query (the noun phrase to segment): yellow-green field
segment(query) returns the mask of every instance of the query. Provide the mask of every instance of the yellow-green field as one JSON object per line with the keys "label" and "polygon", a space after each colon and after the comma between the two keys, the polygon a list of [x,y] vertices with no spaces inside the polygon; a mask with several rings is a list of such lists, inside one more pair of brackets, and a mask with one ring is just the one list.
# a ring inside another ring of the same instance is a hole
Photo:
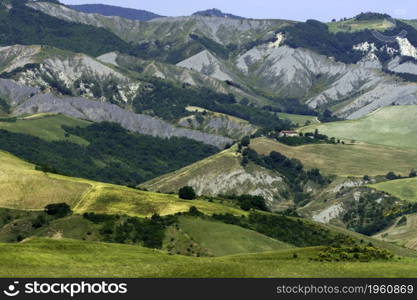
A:
{"label": "yellow-green field", "polygon": [[409,106],[388,106],[380,109],[361,119],[345,121],[318,124],[302,128],[300,132],[314,132],[315,129],[318,129],[320,133],[333,137],[339,138],[348,141],[353,140],[365,142],[371,144],[383,145],[408,149],[417,149],[417,105],[411,105]]}
{"label": "yellow-green field", "polygon": [[0,190],[0,207],[18,209],[28,209],[35,210],[42,209],[48,204],[65,202],[72,206],[75,213],[81,213],[92,211],[100,213],[121,214],[144,217],[148,217],[155,213],[165,215],[188,211],[191,206],[195,206],[203,212],[210,215],[214,213],[231,213],[237,215],[247,214],[238,209],[202,200],[187,201],[179,199],[177,195],[172,195],[146,192],[126,187],[92,181],[36,171],[32,165],[4,152],[0,152]]}
{"label": "yellow-green field", "polygon": [[89,183],[79,182],[62,177],[37,171],[34,168],[34,166],[19,159],[5,152],[0,152],[0,191],[0,207],[18,209],[43,209],[44,206],[51,203],[65,202],[71,205],[77,202],[90,187]]}
{"label": "yellow-green field", "polygon": [[282,113],[278,113],[279,118],[284,119],[290,120],[291,122],[295,124],[299,124],[299,126],[303,126],[307,123],[305,122],[309,122],[312,124],[316,124],[320,123],[320,122],[317,117],[313,116],[302,115],[292,114]]}
{"label": "yellow-green field", "polygon": [[378,190],[380,190],[388,193],[403,200],[411,202],[417,202],[417,178],[412,178],[408,179],[404,179],[384,182],[372,185],[370,186]]}
{"label": "yellow-green field", "polygon": [[273,239],[256,232],[238,226],[196,218],[188,217],[181,217],[179,224],[180,229],[204,249],[207,249],[207,254],[214,256],[221,256],[242,253],[254,253],[295,248],[293,246]]}
{"label": "yellow-green field", "polygon": [[0,122],[0,128],[11,132],[27,134],[35,136],[43,139],[49,141],[65,140],[83,145],[88,145],[87,141],[77,136],[71,135],[65,138],[65,132],[62,128],[63,125],[71,127],[82,126],[80,127],[86,126],[91,123],[59,114],[39,114],[24,118],[20,118],[15,122]]}
{"label": "yellow-green field", "polygon": [[390,170],[403,175],[408,175],[411,169],[417,167],[417,150],[405,150],[397,148],[376,145],[364,144],[345,145],[339,144],[335,145],[331,144],[312,144],[295,147],[291,147],[270,139],[263,138],[259,138],[252,141],[250,147],[259,153],[266,155],[273,151],[277,151],[288,157],[298,159],[308,168],[318,168],[327,174],[333,174],[341,176],[362,176],[366,175],[373,176],[387,174]]}
{"label": "yellow-green field", "polygon": [[[199,258],[173,255],[169,255],[161,251],[148,249],[137,246],[78,241],[74,240],[31,239],[17,244],[0,244],[0,259],[2,263],[0,270],[0,277],[145,277],[150,278],[173,277],[223,278],[232,277],[286,278],[311,277],[407,277],[414,278],[417,271],[417,258],[403,258],[394,261],[354,262],[318,262],[309,260],[316,257],[321,247],[294,249],[263,253],[235,255],[212,258]],[[293,258],[294,253],[298,254],[298,258]]]}
{"label": "yellow-green field", "polygon": [[373,20],[359,21],[355,19],[349,19],[345,21],[326,23],[329,27],[329,31],[333,33],[342,32],[353,32],[362,31],[367,29],[372,30],[384,31],[394,27],[395,25],[387,20]]}

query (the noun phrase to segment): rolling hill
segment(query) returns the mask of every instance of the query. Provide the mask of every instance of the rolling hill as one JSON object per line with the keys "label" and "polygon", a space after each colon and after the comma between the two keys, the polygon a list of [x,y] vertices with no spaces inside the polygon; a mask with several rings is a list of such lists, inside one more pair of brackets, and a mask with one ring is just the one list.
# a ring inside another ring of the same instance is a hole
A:
{"label": "rolling hill", "polygon": [[[415,258],[403,258],[393,261],[351,262],[323,262],[311,260],[317,256],[323,248],[319,247],[285,250],[263,253],[234,255],[214,258],[197,258],[166,254],[161,251],[148,249],[136,246],[90,242],[63,239],[57,240],[36,238],[16,244],[0,244],[2,265],[0,276],[5,277],[32,277],[35,268],[37,277],[99,277],[104,278],[113,277],[182,278],[230,278],[243,277],[262,278],[331,277],[379,278],[384,277],[414,277],[417,269],[417,262]],[[298,258],[293,258],[296,253]]]}
{"label": "rolling hill", "polygon": [[121,7],[117,6],[108,5],[100,4],[85,4],[81,5],[69,5],[69,7],[75,10],[86,13],[93,13],[100,14],[106,16],[117,16],[128,19],[142,21],[149,21],[153,19],[163,17],[159,15],[148,11]]}
{"label": "rolling hill", "polygon": [[405,176],[409,174],[410,170],[417,166],[417,150],[403,149],[392,147],[360,143],[343,145],[319,144],[291,147],[270,139],[263,138],[259,138],[252,141],[251,146],[256,151],[261,154],[268,154],[272,151],[277,151],[288,157],[298,159],[308,168],[318,168],[327,174],[333,174],[341,176],[351,176],[362,177],[365,175],[373,176],[380,175],[384,175],[391,171],[399,173]]}
{"label": "rolling hill", "polygon": [[315,128],[321,133],[329,136],[347,140],[353,140],[365,142],[371,144],[383,145],[402,148],[405,149],[409,148],[413,149],[417,149],[417,106],[411,105],[409,106],[388,106],[380,109],[362,118],[356,120],[316,124],[300,129],[301,132],[314,132]]}
{"label": "rolling hill", "polygon": [[410,214],[405,216],[397,218],[394,223],[389,227],[381,232],[373,236],[374,238],[379,239],[385,242],[393,243],[415,250],[417,249],[417,234],[415,230],[416,226],[417,218],[417,214]]}
{"label": "rolling hill", "polygon": [[281,242],[258,233],[235,225],[229,225],[224,223],[205,220],[199,218],[181,217],[179,221],[179,227],[182,232],[188,236],[201,247],[207,251],[208,255],[217,256],[222,256],[243,253],[255,253],[266,252],[296,248],[289,244]]}
{"label": "rolling hill", "polygon": [[384,182],[372,185],[370,186],[376,189],[381,190],[399,198],[413,203],[417,202],[417,178],[411,178],[409,179],[404,179],[389,181]]}
{"label": "rolling hill", "polygon": [[26,134],[38,137],[47,141],[67,141],[83,145],[89,145],[88,141],[74,135],[66,135],[66,131],[62,129],[62,126],[74,127],[78,126],[85,127],[92,123],[89,122],[59,114],[37,114],[25,117],[20,117],[15,121],[10,121],[2,122],[0,119],[0,128],[12,132]]}
{"label": "rolling hill", "polygon": [[250,164],[244,167],[240,164],[242,159],[240,154],[236,152],[237,146],[233,147],[215,155],[179,170],[154,179],[140,185],[141,188],[169,193],[178,191],[182,187],[188,185],[193,187],[198,194],[216,196],[220,194],[226,195],[239,194],[243,194],[262,195],[274,208],[285,207],[291,204],[282,195],[288,188],[282,177],[277,173],[271,171],[254,164]]}
{"label": "rolling hill", "polygon": [[147,192],[116,185],[108,184],[77,178],[68,177],[35,170],[34,166],[4,152],[0,152],[0,185],[3,192],[0,197],[0,207],[17,209],[36,210],[41,210],[48,204],[65,202],[72,206],[73,210],[77,213],[82,213],[92,211],[99,213],[116,214],[123,214],[144,217],[149,217],[156,213],[165,215],[188,211],[191,206],[195,206],[200,210],[208,214],[219,213],[245,214],[241,210],[216,203],[201,200],[197,200],[192,202],[179,199],[177,195],[171,195]]}

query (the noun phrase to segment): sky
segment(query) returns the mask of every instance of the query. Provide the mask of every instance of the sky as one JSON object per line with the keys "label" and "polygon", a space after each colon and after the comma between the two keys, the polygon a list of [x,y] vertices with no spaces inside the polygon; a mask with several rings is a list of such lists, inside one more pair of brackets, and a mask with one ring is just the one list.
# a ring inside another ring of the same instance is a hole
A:
{"label": "sky", "polygon": [[346,17],[352,17],[362,12],[369,12],[367,11],[386,13],[395,18],[410,19],[417,19],[417,0],[308,0],[198,0],[148,0],[144,1],[140,0],[61,0],[62,3],[69,4],[86,4],[99,3],[146,10],[162,15],[169,16],[182,16],[189,15],[199,10],[204,10],[210,8],[218,8],[225,12],[251,18],[264,18],[283,19],[303,21],[310,19],[316,19],[322,21],[329,21],[333,19],[338,19]]}

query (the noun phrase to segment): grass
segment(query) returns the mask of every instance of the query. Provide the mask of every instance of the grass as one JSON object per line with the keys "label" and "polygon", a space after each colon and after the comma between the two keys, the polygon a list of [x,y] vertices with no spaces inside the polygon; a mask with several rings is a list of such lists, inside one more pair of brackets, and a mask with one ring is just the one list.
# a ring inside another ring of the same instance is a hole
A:
{"label": "grass", "polygon": [[301,132],[313,132],[316,128],[321,133],[329,136],[347,140],[354,140],[374,144],[390,146],[408,149],[417,149],[417,106],[390,106],[382,108],[367,116],[357,120],[346,121],[318,124],[302,128]]}
{"label": "grass", "polygon": [[307,123],[305,122],[310,122],[311,124],[315,124],[320,123],[316,116],[301,115],[293,114],[282,113],[278,113],[279,118],[284,119],[290,120],[291,122],[295,124],[299,124],[299,126],[303,126]]}
{"label": "grass", "polygon": [[367,29],[372,30],[384,31],[394,27],[394,24],[386,20],[373,20],[359,21],[353,18],[354,19],[349,19],[345,21],[326,23],[329,27],[329,31],[333,33],[342,32],[355,32],[362,31]]}
{"label": "grass", "polygon": [[[281,278],[316,277],[348,277],[352,278],[367,277],[405,277],[414,278],[417,271],[417,259],[411,258],[405,258],[393,261],[355,262],[316,262],[309,259],[316,257],[321,247],[306,248],[285,250],[263,253],[236,255],[212,258],[199,258],[173,255],[169,255],[161,251],[148,249],[137,246],[91,242],[87,242],[72,240],[31,239],[18,244],[0,244],[0,259],[2,263],[0,270],[0,277],[109,277],[143,277],[152,278],[171,277],[226,278],[230,277]],[[294,253],[298,255],[297,259],[292,258]]]}
{"label": "grass", "polygon": [[413,203],[417,202],[417,178],[412,178],[408,179],[404,179],[384,182],[372,185],[370,185],[371,187],[388,193],[403,200],[408,201]]}
{"label": "grass", "polygon": [[0,195],[0,207],[16,209],[37,210],[43,209],[48,204],[65,202],[70,205],[76,213],[92,212],[112,214],[123,214],[142,217],[149,217],[156,213],[163,215],[174,214],[178,212],[187,212],[191,206],[195,206],[204,213],[210,215],[214,213],[230,213],[236,215],[247,214],[236,208],[201,200],[188,201],[180,199],[176,195],[147,192],[121,186],[97,182],[89,180],[36,171],[32,165],[4,152],[0,152]]}
{"label": "grass", "polygon": [[318,168],[327,174],[333,174],[341,176],[354,176],[361,177],[365,175],[373,176],[380,175],[384,175],[391,171],[404,175],[408,175],[411,169],[417,167],[417,150],[405,150],[397,148],[376,145],[364,144],[344,145],[340,144],[336,145],[330,144],[316,144],[293,147],[285,145],[270,139],[263,138],[259,138],[252,141],[250,147],[262,154],[268,154],[273,151],[277,151],[288,157],[298,159],[308,168]]}
{"label": "grass", "polygon": [[88,145],[87,141],[79,137],[71,135],[68,137],[65,136],[65,132],[62,128],[63,125],[71,127],[82,126],[80,127],[87,126],[89,122],[73,118],[59,114],[37,114],[39,115],[34,115],[24,118],[20,118],[15,122],[0,122],[0,128],[11,132],[27,134],[41,138],[48,141],[52,141],[65,140],[82,145]]}
{"label": "grass", "polygon": [[237,226],[206,220],[200,218],[182,217],[181,216],[179,225],[180,229],[195,241],[199,245],[203,248],[207,249],[208,255],[219,256],[242,253],[253,253],[295,248],[293,246],[273,239],[256,232]]}
{"label": "grass", "polygon": [[86,183],[69,180],[65,178],[59,178],[54,175],[41,172],[34,170],[34,166],[19,159],[5,152],[0,152],[0,191],[0,207],[18,209],[41,209],[48,204],[53,203],[65,202],[71,205],[77,202],[88,189],[90,185]]}
{"label": "grass", "polygon": [[74,208],[75,213],[93,212],[107,214],[124,214],[141,217],[149,217],[156,213],[162,216],[174,214],[180,212],[187,212],[193,205],[202,212],[209,215],[216,213],[230,213],[236,215],[244,215],[248,214],[239,209],[219,204],[197,199],[192,201],[179,199],[178,195],[172,194],[166,194],[151,192],[147,192],[120,186],[100,183],[95,183],[93,186],[78,204]]}
{"label": "grass", "polygon": [[408,248],[412,249],[417,250],[417,233],[415,229],[417,226],[417,214],[411,214],[406,216],[405,215],[406,221],[407,220],[405,224],[399,224],[399,221],[404,217],[399,217],[393,225],[381,232],[373,237],[389,243],[395,243]]}

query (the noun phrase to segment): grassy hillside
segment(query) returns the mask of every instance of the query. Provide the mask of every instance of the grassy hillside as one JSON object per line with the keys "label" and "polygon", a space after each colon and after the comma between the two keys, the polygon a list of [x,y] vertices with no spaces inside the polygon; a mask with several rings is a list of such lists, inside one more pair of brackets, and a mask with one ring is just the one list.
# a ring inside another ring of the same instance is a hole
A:
{"label": "grassy hillside", "polygon": [[36,171],[32,165],[4,152],[0,152],[0,189],[4,192],[0,193],[0,207],[18,209],[43,209],[47,204],[65,202],[73,207],[74,211],[78,213],[93,211],[98,213],[123,214],[135,216],[148,217],[155,213],[162,215],[173,214],[188,211],[191,206],[195,206],[201,211],[207,214],[218,213],[229,213],[240,215],[245,213],[237,209],[201,200],[187,201],[179,199],[177,195],[171,195],[147,192],[116,185],[102,183],[83,179]]}
{"label": "grassy hillside", "polygon": [[344,21],[334,22],[328,23],[329,31],[333,33],[342,32],[355,32],[362,31],[367,29],[372,30],[384,31],[394,27],[394,24],[388,21],[380,19],[374,20],[367,20],[359,21],[353,18],[354,19],[349,19]]}
{"label": "grassy hillside", "polygon": [[417,178],[411,178],[409,179],[404,179],[384,182],[372,185],[370,186],[376,189],[386,192],[401,199],[411,202],[417,202]]}
{"label": "grassy hillside", "polygon": [[262,154],[268,154],[272,151],[277,151],[288,157],[298,159],[308,168],[318,168],[328,174],[333,174],[343,176],[361,176],[368,175],[372,176],[379,175],[383,175],[390,171],[394,171],[403,175],[408,175],[411,169],[417,166],[417,150],[405,150],[397,148],[376,145],[364,144],[345,145],[321,144],[307,145],[296,147],[291,147],[269,139],[263,138],[259,138],[251,141],[251,148]]}
{"label": "grassy hillside", "polygon": [[237,152],[237,145],[233,147],[176,171],[167,174],[149,181],[139,186],[152,191],[160,191],[165,193],[176,192],[182,187],[188,185],[193,187],[198,194],[210,196],[240,194],[249,194],[262,195],[275,209],[286,209],[292,202],[283,196],[288,188],[287,184],[283,180],[281,175],[276,172],[267,169],[253,163],[243,166],[241,163],[242,159],[241,154]]}
{"label": "grassy hillside", "polygon": [[86,121],[77,119],[63,115],[49,114],[39,114],[23,118],[19,118],[14,122],[8,122],[0,121],[0,129],[8,130],[12,132],[32,135],[48,141],[54,141],[63,140],[83,145],[88,145],[88,142],[80,137],[73,135],[66,136],[65,131],[61,126],[75,127],[77,126],[84,127],[92,123]]}
{"label": "grassy hillside", "polygon": [[253,253],[295,248],[293,246],[265,236],[254,231],[248,230],[238,226],[225,224],[220,222],[216,222],[205,220],[198,218],[180,217],[179,228],[203,248],[206,249],[209,255],[219,256],[242,253]]}
{"label": "grassy hillside", "polygon": [[352,140],[361,141],[374,144],[384,145],[405,148],[417,149],[417,106],[390,106],[382,108],[363,118],[356,120],[326,123],[314,125],[301,129],[302,132],[312,132],[317,129],[322,133],[331,137],[335,137],[347,140]]}
{"label": "grassy hillside", "polygon": [[50,203],[65,202],[71,205],[77,202],[88,189],[91,186],[86,182],[79,182],[66,178],[44,173],[34,170],[34,166],[19,159],[5,152],[0,152],[0,189],[3,191],[0,195],[0,207],[20,209],[41,209],[46,205]]}
{"label": "grassy hillside", "polygon": [[381,232],[373,237],[386,242],[395,243],[405,247],[417,250],[417,234],[416,230],[417,222],[417,214],[410,214],[410,215],[399,217],[394,224],[385,230]]}
{"label": "grassy hillside", "polygon": [[311,124],[315,124],[320,123],[316,116],[302,115],[292,114],[282,113],[278,113],[278,116],[283,119],[286,119],[290,121],[295,124],[299,124],[299,126],[303,126],[307,123],[305,122],[310,122]]}
{"label": "grassy hillside", "polygon": [[[18,244],[0,244],[0,258],[2,265],[0,272],[1,277],[147,277],[274,277],[415,277],[417,270],[417,260],[412,258],[404,258],[395,261],[353,262],[325,262],[311,261],[310,258],[317,257],[320,247],[284,250],[260,254],[249,254],[229,256],[214,258],[197,258],[173,255],[168,255],[160,251],[147,249],[138,246],[134,246],[65,240],[32,239]],[[294,252],[299,257],[293,258]]]}

